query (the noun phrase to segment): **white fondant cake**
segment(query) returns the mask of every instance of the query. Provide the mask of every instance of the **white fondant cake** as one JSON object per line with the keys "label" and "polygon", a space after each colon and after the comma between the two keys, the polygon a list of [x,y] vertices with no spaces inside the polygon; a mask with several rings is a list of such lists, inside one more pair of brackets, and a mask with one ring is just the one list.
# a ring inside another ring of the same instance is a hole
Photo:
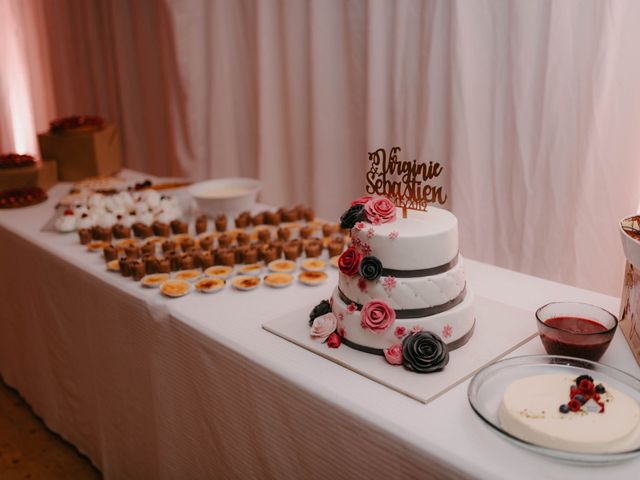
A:
{"label": "white fondant cake", "polygon": [[[475,322],[474,309],[474,296],[466,284],[463,259],[458,252],[458,221],[451,212],[431,206],[425,211],[408,210],[407,218],[402,218],[402,210],[394,207],[388,199],[377,197],[364,197],[354,202],[341,218],[342,227],[351,229],[351,244],[339,259],[339,281],[330,300],[330,307],[336,319],[336,335],[348,346],[370,353],[384,355],[390,364],[403,364],[411,370],[426,373],[442,369],[448,361],[448,350],[460,347],[471,338]],[[311,322],[323,310],[320,304],[311,315]],[[417,342],[427,342],[421,346],[412,345]]]}
{"label": "white fondant cake", "polygon": [[504,394],[499,411],[499,419],[503,429],[518,438],[537,445],[568,451],[587,453],[605,453],[629,451],[640,447],[640,408],[637,402],[625,394],[606,385],[606,393],[601,393],[599,401],[604,405],[603,412],[582,410],[563,413],[558,408],[569,400],[571,386],[575,384],[575,379],[565,374],[548,374],[527,377],[517,380],[508,386]]}

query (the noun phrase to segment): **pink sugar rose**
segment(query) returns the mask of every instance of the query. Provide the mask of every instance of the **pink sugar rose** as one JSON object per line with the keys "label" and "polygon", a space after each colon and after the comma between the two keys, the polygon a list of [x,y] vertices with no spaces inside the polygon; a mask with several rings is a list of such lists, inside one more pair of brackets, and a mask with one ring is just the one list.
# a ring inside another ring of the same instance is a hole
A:
{"label": "pink sugar rose", "polygon": [[384,356],[387,362],[392,365],[402,365],[403,361],[402,349],[402,345],[398,344],[394,344],[388,348],[383,349]]}
{"label": "pink sugar rose", "polygon": [[371,199],[365,204],[364,211],[369,221],[374,224],[387,223],[396,219],[396,209],[394,204],[387,197],[376,197]]}
{"label": "pink sugar rose", "polygon": [[374,197],[370,196],[362,196],[357,199],[352,201],[350,205],[351,206],[357,205],[360,204],[364,205]]}
{"label": "pink sugar rose", "polygon": [[329,348],[338,348],[341,344],[341,339],[339,335],[334,332],[335,333],[331,333],[327,339],[326,343]]}
{"label": "pink sugar rose", "polygon": [[373,300],[364,305],[360,313],[361,326],[370,330],[375,333],[381,333],[391,326],[395,320],[396,316],[395,311],[392,309],[385,303],[379,300]]}
{"label": "pink sugar rose", "polygon": [[337,319],[333,313],[329,313],[315,318],[312,325],[310,333],[311,337],[319,339],[323,341],[327,339],[336,329],[337,323]]}
{"label": "pink sugar rose", "polygon": [[395,337],[401,338],[405,336],[406,332],[406,327],[402,326],[397,326],[394,332]]}

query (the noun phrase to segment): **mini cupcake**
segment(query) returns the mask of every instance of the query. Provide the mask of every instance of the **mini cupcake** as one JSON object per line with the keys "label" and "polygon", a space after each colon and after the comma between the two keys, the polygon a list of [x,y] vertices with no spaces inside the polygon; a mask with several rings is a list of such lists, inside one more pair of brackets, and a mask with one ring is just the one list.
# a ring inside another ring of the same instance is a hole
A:
{"label": "mini cupcake", "polygon": [[194,268],[194,259],[192,255],[188,254],[185,254],[180,257],[180,270],[189,270]]}
{"label": "mini cupcake", "polygon": [[198,268],[206,269],[213,266],[214,260],[212,253],[209,251],[203,251],[196,254],[194,258],[195,258],[195,263]]}
{"label": "mini cupcake", "polygon": [[232,250],[226,249],[218,249],[216,256],[216,260],[215,264],[222,265],[233,267],[235,264],[235,254]]}
{"label": "mini cupcake", "polygon": [[165,252],[171,251],[176,249],[177,247],[176,243],[172,240],[165,240],[162,244],[162,251]]}
{"label": "mini cupcake", "polygon": [[242,263],[247,264],[252,264],[257,262],[258,260],[258,250],[254,248],[247,248],[247,249],[243,251],[243,258],[241,259]]}
{"label": "mini cupcake", "polygon": [[236,238],[237,243],[241,246],[248,245],[250,244],[250,237],[247,233],[243,232],[239,232]]}
{"label": "mini cupcake", "polygon": [[213,242],[212,238],[208,237],[199,240],[199,243],[202,250],[210,252],[212,250]]}
{"label": "mini cupcake", "polygon": [[157,273],[170,273],[171,271],[171,265],[170,260],[166,258],[156,260],[158,261],[157,269]]}
{"label": "mini cupcake", "polygon": [[127,262],[129,266],[132,276],[135,281],[139,281],[146,275],[145,266],[143,262],[139,260],[128,260]]}
{"label": "mini cupcake", "polygon": [[322,251],[322,244],[315,242],[310,242],[306,245],[305,249],[305,253],[306,257],[311,258],[319,257],[321,255]]}
{"label": "mini cupcake", "polygon": [[314,220],[315,218],[315,213],[314,209],[309,207],[309,208],[304,208],[302,214],[305,221],[310,222]]}
{"label": "mini cupcake", "polygon": [[264,224],[265,220],[264,213],[259,213],[251,217],[251,225],[256,226]]}
{"label": "mini cupcake", "polygon": [[118,257],[118,253],[116,248],[112,246],[108,246],[103,249],[103,255],[106,263],[107,262],[112,261],[117,259]]}
{"label": "mini cupcake", "polygon": [[308,226],[305,226],[300,229],[300,237],[304,239],[311,237],[313,230],[312,228]]}
{"label": "mini cupcake", "polygon": [[180,220],[175,220],[170,223],[170,225],[171,229],[174,234],[184,234],[188,233],[188,225],[187,223]]}
{"label": "mini cupcake", "polygon": [[222,234],[218,239],[218,243],[219,247],[225,249],[229,248],[232,242],[232,238],[228,235],[226,234]]}
{"label": "mini cupcake", "polygon": [[287,241],[290,239],[291,235],[291,231],[289,228],[285,227],[280,227],[282,228],[278,228],[277,233],[278,239],[283,241]]}
{"label": "mini cupcake", "polygon": [[250,212],[243,212],[235,218],[235,224],[236,228],[245,228],[249,226],[250,221],[251,217],[249,213]]}
{"label": "mini cupcake", "polygon": [[78,234],[80,242],[82,245],[86,245],[91,242],[92,238],[92,236],[90,230],[86,229],[80,229],[79,231],[78,229]]}
{"label": "mini cupcake", "polygon": [[120,272],[122,276],[127,277],[131,276],[131,269],[127,258],[120,258],[119,261],[119,266]]}
{"label": "mini cupcake", "polygon": [[164,237],[169,237],[171,233],[171,229],[169,224],[158,221],[154,221],[152,225],[152,230],[153,228],[154,235]]}
{"label": "mini cupcake", "polygon": [[284,246],[284,255],[287,260],[295,261],[300,255],[299,249],[298,245],[290,243]]}
{"label": "mini cupcake", "polygon": [[159,272],[159,262],[157,258],[152,255],[148,255],[143,258],[143,260],[146,274],[161,273],[163,272]]}
{"label": "mini cupcake", "polygon": [[269,229],[265,228],[257,231],[257,233],[259,241],[267,243],[271,240],[271,233]]}

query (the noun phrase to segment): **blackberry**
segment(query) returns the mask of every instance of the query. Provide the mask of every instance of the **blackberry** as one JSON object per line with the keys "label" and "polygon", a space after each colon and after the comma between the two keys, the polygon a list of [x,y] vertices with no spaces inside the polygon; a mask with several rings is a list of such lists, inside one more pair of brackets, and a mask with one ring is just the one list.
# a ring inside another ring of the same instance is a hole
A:
{"label": "blackberry", "polygon": [[587,375],[581,375],[575,379],[575,383],[579,386],[581,381],[584,379],[588,380],[593,383],[593,379],[591,376]]}
{"label": "blackberry", "polygon": [[565,413],[569,413],[569,407],[565,404],[561,404],[559,408],[560,413],[567,414]]}
{"label": "blackberry", "polygon": [[606,391],[605,387],[601,384],[598,384],[595,388],[596,393],[601,394],[605,393]]}

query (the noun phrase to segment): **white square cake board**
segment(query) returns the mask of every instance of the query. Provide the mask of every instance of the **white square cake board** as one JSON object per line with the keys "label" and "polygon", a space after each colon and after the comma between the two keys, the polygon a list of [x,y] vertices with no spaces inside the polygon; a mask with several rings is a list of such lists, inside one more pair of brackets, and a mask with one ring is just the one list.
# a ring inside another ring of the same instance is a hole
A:
{"label": "white square cake board", "polygon": [[472,376],[483,367],[508,354],[533,338],[537,335],[533,312],[527,311],[476,295],[476,322],[474,334],[466,345],[450,352],[450,361],[443,371],[429,374],[418,374],[407,370],[400,366],[389,365],[383,357],[358,351],[343,344],[338,348],[332,348],[311,338],[309,334],[308,315],[314,305],[294,311],[282,317],[268,321],[263,324],[264,329],[385,386],[426,404]]}

